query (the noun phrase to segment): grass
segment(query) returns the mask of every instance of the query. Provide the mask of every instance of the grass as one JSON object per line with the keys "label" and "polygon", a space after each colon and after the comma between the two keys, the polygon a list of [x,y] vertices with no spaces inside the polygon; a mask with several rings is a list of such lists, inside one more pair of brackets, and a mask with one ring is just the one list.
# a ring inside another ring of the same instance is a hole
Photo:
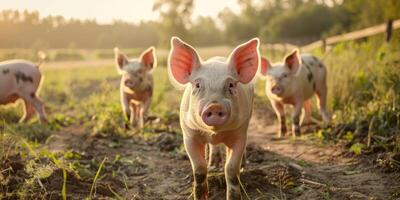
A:
{"label": "grass", "polygon": [[329,105],[334,111],[334,124],[346,124],[349,130],[346,131],[347,136],[352,135],[350,142],[350,149],[359,153],[370,150],[376,149],[380,146],[392,153],[395,154],[400,152],[398,145],[400,141],[400,73],[399,38],[395,37],[391,43],[382,43],[382,38],[374,37],[363,43],[345,43],[335,46],[327,55],[325,61],[329,69],[328,88],[329,86]]}
{"label": "grass", "polygon": [[63,173],[63,183],[61,192],[63,200],[66,200],[67,198],[67,190],[66,186],[67,178],[67,173],[65,168],[62,169]]}
{"label": "grass", "polygon": [[107,158],[108,157],[104,157],[103,161],[100,164],[96,173],[95,177],[94,177],[92,185],[90,191],[89,199],[92,199],[93,196],[95,191],[96,185],[96,183],[98,179],[102,169],[103,169],[104,164]]}

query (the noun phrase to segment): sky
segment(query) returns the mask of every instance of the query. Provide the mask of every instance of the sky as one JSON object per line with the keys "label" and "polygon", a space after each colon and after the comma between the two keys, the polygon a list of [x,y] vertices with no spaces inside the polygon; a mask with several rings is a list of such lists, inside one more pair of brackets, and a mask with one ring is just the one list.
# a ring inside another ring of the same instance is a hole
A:
{"label": "sky", "polygon": [[[35,10],[39,11],[41,17],[52,15],[61,15],[67,18],[90,19],[95,19],[100,23],[109,23],[115,20],[120,20],[137,23],[143,20],[155,20],[159,17],[158,13],[152,11],[154,0],[0,0],[0,10],[7,9],[27,10],[31,11]],[[193,17],[202,16],[206,16],[217,17],[220,11],[227,7],[235,11],[240,10],[235,0],[195,0],[195,4]]]}

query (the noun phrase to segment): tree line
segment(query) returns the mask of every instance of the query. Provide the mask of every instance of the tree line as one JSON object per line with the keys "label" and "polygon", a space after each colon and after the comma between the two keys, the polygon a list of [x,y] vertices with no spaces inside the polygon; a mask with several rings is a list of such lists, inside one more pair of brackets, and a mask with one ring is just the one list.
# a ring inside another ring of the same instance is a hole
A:
{"label": "tree line", "polygon": [[169,46],[168,40],[171,36],[177,35],[197,46],[212,46],[238,43],[253,37],[259,37],[266,43],[287,42],[301,45],[326,36],[337,34],[381,23],[387,20],[400,18],[400,1],[396,0],[285,0],[267,0],[263,1],[251,0],[237,0],[240,7],[240,12],[236,13],[227,8],[221,11],[217,19],[206,17],[199,17],[192,20],[192,15],[194,7],[194,0],[156,0],[152,11],[160,13],[160,19],[155,21],[143,21],[137,24],[120,21],[115,21],[110,24],[100,24],[94,20],[65,19],[61,16],[51,16],[41,17],[37,11],[30,11],[4,10],[0,12],[0,48],[32,48],[36,49],[51,48],[110,48],[117,46],[124,48],[143,48],[151,45],[160,46]]}

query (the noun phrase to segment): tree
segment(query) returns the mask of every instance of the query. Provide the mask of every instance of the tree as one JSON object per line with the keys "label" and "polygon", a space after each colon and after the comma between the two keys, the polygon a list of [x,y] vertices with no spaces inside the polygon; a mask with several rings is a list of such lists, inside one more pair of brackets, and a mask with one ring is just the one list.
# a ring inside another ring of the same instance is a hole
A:
{"label": "tree", "polygon": [[156,0],[153,6],[153,11],[159,11],[161,19],[159,26],[160,30],[160,41],[162,46],[169,46],[169,41],[172,36],[178,36],[184,39],[188,39],[189,34],[187,29],[190,25],[190,18],[192,14],[193,8],[193,0]]}
{"label": "tree", "polygon": [[291,8],[286,10],[280,14],[272,17],[269,22],[261,32],[261,35],[265,40],[275,42],[283,42],[298,43],[302,44],[310,42],[319,39],[323,33],[328,31],[332,28],[335,23],[335,17],[332,12],[332,8],[326,6],[313,3],[307,3],[295,9]]}
{"label": "tree", "polygon": [[223,37],[221,30],[217,28],[217,27],[214,20],[210,17],[198,17],[192,25],[190,29],[189,30],[190,38],[189,40],[191,44],[198,46],[214,46],[224,44]]}
{"label": "tree", "polygon": [[355,28],[365,27],[382,23],[390,19],[396,19],[400,18],[400,1],[396,0],[373,0],[369,1],[361,0],[344,0],[342,6],[347,12],[349,16],[350,14],[352,27]]}
{"label": "tree", "polygon": [[[244,41],[250,39],[248,38],[256,37],[258,34],[259,27],[257,26],[256,19],[254,16],[246,16],[245,12],[240,13],[242,14],[237,15],[230,10],[228,9],[224,9],[219,15],[219,17],[222,21],[224,25],[224,31],[225,41],[230,44],[233,44]],[[252,12],[247,12],[250,13]]]}

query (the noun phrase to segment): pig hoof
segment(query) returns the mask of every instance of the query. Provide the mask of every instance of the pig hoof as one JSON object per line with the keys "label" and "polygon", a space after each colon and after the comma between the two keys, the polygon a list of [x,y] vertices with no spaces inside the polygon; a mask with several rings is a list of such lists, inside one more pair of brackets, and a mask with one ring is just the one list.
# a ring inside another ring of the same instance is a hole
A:
{"label": "pig hoof", "polygon": [[293,126],[292,132],[293,136],[293,138],[295,138],[301,136],[301,133],[300,126]]}
{"label": "pig hoof", "polygon": [[240,200],[242,199],[241,196],[240,188],[239,190],[235,190],[231,188],[232,189],[228,189],[227,199],[232,200]]}
{"label": "pig hoof", "polygon": [[300,135],[301,137],[301,133],[300,130],[295,132],[295,136],[299,137]]}
{"label": "pig hoof", "polygon": [[40,119],[40,123],[44,125],[49,124],[49,122],[45,117],[44,119]]}
{"label": "pig hoof", "polygon": [[286,134],[286,130],[285,132],[283,132],[282,131],[278,133],[278,138],[284,138]]}
{"label": "pig hoof", "polygon": [[286,126],[281,126],[280,131],[278,133],[278,138],[281,138],[285,137],[287,131]]}
{"label": "pig hoof", "polygon": [[130,128],[129,124],[125,123],[124,126],[124,130],[127,130],[125,131],[130,130]]}
{"label": "pig hoof", "polygon": [[298,130],[296,131],[294,131],[293,138],[300,137],[301,136],[301,132]]}

